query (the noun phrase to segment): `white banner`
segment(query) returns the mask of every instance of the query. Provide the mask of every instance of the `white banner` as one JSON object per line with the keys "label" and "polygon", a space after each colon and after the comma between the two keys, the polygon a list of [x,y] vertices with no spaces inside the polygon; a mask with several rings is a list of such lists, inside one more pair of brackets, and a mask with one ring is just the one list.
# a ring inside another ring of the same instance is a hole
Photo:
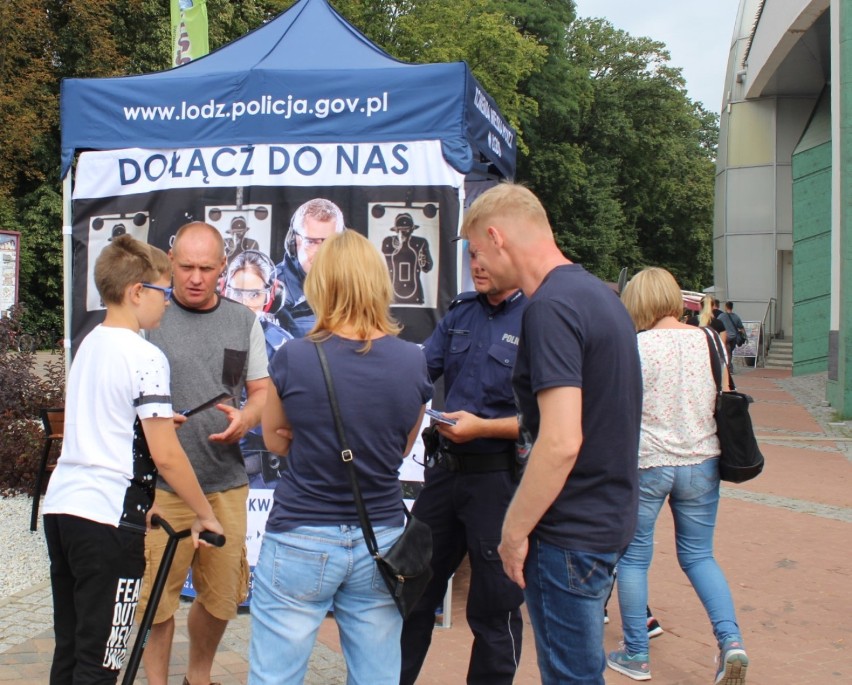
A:
{"label": "white banner", "polygon": [[329,186],[405,186],[418,185],[460,187],[465,178],[444,161],[439,140],[368,144],[301,144],[234,146],[172,150],[131,149],[85,152],[79,156],[73,199],[113,197],[165,190],[200,188],[224,188],[246,186],[283,186],[306,187]]}

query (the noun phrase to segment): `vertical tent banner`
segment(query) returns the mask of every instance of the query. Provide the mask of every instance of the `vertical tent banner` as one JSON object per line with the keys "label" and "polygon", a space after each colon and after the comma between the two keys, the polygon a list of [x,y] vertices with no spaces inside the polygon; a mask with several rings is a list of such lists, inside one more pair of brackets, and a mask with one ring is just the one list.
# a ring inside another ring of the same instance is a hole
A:
{"label": "vertical tent banner", "polygon": [[208,24],[206,0],[171,0],[171,21],[173,66],[179,66],[209,53],[208,32]]}
{"label": "vertical tent banner", "polygon": [[[304,259],[295,239],[294,214],[309,202],[333,203],[342,213],[345,225],[366,236],[385,257],[394,288],[393,315],[405,326],[401,336],[420,343],[431,333],[445,304],[457,293],[458,250],[451,238],[457,235],[464,192],[464,176],[445,161],[439,140],[413,142],[246,145],[181,149],[127,149],[83,152],[79,157],[72,201],[72,336],[74,347],[104,316],[103,306],[93,282],[93,269],[97,257],[113,238],[126,233],[168,251],[180,226],[191,221],[203,221],[216,227],[224,237],[228,264],[220,280],[220,290],[227,295],[229,283],[250,262],[267,266],[254,286],[241,279],[239,287],[266,292],[257,311],[265,334],[269,354],[293,337],[302,337],[309,327],[302,324],[312,314],[303,297]],[[256,562],[274,488],[286,462],[265,450],[259,432],[247,436],[241,445],[250,482],[247,544],[250,566]],[[423,454],[415,449],[402,468],[401,480],[422,480],[413,458]]]}

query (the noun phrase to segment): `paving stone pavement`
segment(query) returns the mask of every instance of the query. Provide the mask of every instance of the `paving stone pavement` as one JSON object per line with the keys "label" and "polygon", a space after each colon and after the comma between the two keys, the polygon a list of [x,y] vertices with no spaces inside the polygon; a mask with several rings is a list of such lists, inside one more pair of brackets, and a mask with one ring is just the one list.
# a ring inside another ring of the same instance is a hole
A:
{"label": "paving stone pavement", "polygon": [[[750,661],[748,685],[824,685],[852,683],[852,593],[849,589],[852,571],[852,422],[836,421],[834,412],[824,400],[825,373],[793,378],[787,370],[743,369],[735,377],[740,389],[756,398],[751,413],[767,465],[760,478],[740,485],[724,484],[717,527],[716,555],[730,582]],[[658,522],[654,561],[650,575],[650,603],[666,632],[650,644],[653,681],[670,685],[708,685],[713,682],[716,647],[706,615],[676,561],[671,517],[665,508]],[[44,582],[0,602],[0,682],[46,683],[52,649],[50,590]],[[469,570],[462,566],[453,585],[452,629],[437,629],[419,683],[423,685],[463,684],[472,639],[463,617]],[[229,626],[216,660],[215,679],[225,685],[246,683],[249,616],[243,613]],[[345,683],[345,668],[332,618],[322,625],[306,681],[310,685]],[[532,630],[526,618],[523,653],[515,683],[539,683]],[[185,605],[179,613],[171,683],[180,683],[186,658]],[[617,598],[609,606],[611,622],[606,631],[606,649],[615,649],[620,638]],[[604,674],[607,685],[626,685],[631,680],[610,670]]]}

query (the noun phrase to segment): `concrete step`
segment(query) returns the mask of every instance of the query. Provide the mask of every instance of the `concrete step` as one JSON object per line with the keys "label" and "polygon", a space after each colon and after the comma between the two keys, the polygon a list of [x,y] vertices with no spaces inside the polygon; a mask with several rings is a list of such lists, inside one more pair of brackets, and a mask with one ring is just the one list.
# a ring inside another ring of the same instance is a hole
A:
{"label": "concrete step", "polygon": [[773,348],[767,353],[767,357],[769,358],[788,359],[792,360],[793,356],[792,350],[788,351],[778,351]]}
{"label": "concrete step", "polygon": [[793,348],[792,341],[774,339],[771,343],[769,351],[767,353],[765,364],[765,368],[777,368],[790,369],[793,365]]}

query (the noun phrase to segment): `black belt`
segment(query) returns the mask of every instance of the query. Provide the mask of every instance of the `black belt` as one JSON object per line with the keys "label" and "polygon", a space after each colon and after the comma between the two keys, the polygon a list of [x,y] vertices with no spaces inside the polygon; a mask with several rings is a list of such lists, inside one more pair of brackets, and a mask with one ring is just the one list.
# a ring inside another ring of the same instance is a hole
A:
{"label": "black belt", "polygon": [[513,452],[482,453],[455,453],[441,450],[438,456],[437,465],[449,471],[465,473],[481,473],[507,471],[514,467],[515,456]]}

